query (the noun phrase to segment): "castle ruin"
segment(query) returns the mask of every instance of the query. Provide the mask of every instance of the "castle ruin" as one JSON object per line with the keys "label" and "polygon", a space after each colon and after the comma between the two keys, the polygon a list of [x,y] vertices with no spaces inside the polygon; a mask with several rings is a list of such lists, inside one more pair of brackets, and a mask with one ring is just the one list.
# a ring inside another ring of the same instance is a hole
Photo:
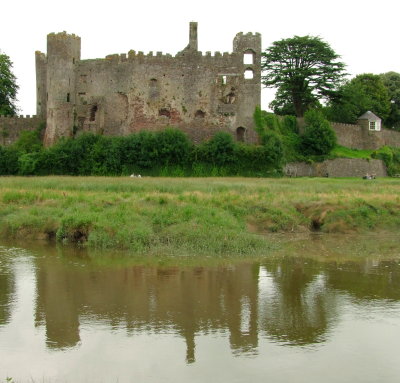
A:
{"label": "castle ruin", "polygon": [[254,130],[253,114],[256,106],[261,104],[261,34],[239,33],[234,37],[232,53],[208,52],[204,54],[198,51],[197,23],[190,22],[189,45],[174,56],[158,52],[145,54],[131,50],[128,54],[110,55],[103,59],[81,60],[81,40],[78,36],[65,33],[49,34],[47,38],[47,55],[36,51],[37,101],[37,115],[46,121],[45,144],[50,145],[62,137],[72,137],[82,131],[108,135],[126,135],[143,130],[159,130],[171,125],[183,131],[195,142],[200,142],[211,137],[218,131],[230,132],[237,140],[253,143],[257,142],[257,136]]}

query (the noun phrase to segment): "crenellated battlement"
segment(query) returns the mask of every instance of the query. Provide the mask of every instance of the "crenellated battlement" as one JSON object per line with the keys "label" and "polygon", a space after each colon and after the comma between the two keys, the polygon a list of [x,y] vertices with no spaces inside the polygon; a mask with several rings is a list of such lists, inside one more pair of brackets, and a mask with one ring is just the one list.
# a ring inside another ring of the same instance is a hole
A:
{"label": "crenellated battlement", "polygon": [[[213,130],[229,131],[241,141],[256,142],[256,137],[253,128],[253,109],[260,104],[261,90],[261,81],[260,77],[261,37],[259,33],[238,33],[234,39],[232,52],[202,52],[198,50],[198,24],[192,21],[189,26],[189,42],[186,47],[174,55],[160,51],[147,52],[130,50],[126,53],[110,54],[102,58],[80,60],[81,40],[79,36],[65,32],[48,34],[47,39],[47,55],[36,51],[37,97],[37,114],[46,120],[45,145],[51,145],[61,137],[70,137],[82,131],[88,131],[114,135],[127,134],[142,129],[157,129],[170,125],[188,131],[195,143],[208,138]],[[244,68],[244,60],[249,52],[253,54],[253,63]],[[255,75],[246,79],[246,73],[249,69]]]}
{"label": "crenellated battlement", "polygon": [[15,120],[30,119],[38,119],[40,118],[36,115],[28,115],[8,116],[0,115],[0,119],[8,120],[17,119]]}
{"label": "crenellated battlement", "polygon": [[65,31],[62,32],[58,32],[58,33],[53,32],[48,34],[47,36],[48,40],[58,40],[63,41],[73,39],[79,41],[82,39],[80,37],[74,34],[69,34]]}
{"label": "crenellated battlement", "polygon": [[[105,56],[105,58],[80,60],[82,63],[91,62],[111,62],[116,63],[131,62],[137,60],[144,60],[148,62],[154,61],[157,62],[161,60],[168,60],[181,59],[186,56],[180,52],[174,56],[168,53],[165,53],[158,51],[154,54],[153,50],[146,53],[142,51],[129,50],[128,53],[112,54]],[[201,52],[199,51],[194,54],[190,54],[197,56],[199,60],[212,59],[225,59],[229,60],[237,57],[237,53],[214,51],[216,52]]]}
{"label": "crenellated battlement", "polygon": [[244,34],[243,32],[240,32],[236,34],[236,37],[261,37],[261,35],[259,32],[251,33],[253,32],[248,32]]}

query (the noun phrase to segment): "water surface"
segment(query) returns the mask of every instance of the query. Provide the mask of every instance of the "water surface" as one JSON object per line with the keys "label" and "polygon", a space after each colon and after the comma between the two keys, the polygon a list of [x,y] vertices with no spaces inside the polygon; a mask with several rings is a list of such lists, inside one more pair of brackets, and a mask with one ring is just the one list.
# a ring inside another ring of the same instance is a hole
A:
{"label": "water surface", "polygon": [[400,336],[400,245],[395,237],[375,238],[356,237],[345,240],[341,237],[314,237],[286,242],[283,249],[257,260],[165,259],[128,261],[124,258],[89,254],[75,250],[46,246],[26,247],[5,245],[0,247],[0,382],[8,376],[19,382],[204,382],[373,382],[398,382],[400,374],[398,343]]}

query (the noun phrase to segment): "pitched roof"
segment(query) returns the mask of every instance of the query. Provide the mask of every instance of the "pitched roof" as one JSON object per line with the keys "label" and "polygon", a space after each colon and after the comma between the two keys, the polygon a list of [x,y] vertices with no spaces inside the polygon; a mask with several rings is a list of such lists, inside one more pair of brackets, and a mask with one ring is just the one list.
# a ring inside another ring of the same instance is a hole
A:
{"label": "pitched roof", "polygon": [[358,116],[358,120],[362,120],[366,119],[370,121],[381,121],[381,119],[373,113],[370,111],[368,111],[362,115],[359,118]]}

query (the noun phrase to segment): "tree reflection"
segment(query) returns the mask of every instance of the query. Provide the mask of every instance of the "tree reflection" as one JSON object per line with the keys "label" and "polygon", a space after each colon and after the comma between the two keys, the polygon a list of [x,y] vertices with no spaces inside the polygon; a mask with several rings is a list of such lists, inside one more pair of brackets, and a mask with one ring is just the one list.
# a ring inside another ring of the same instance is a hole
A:
{"label": "tree reflection", "polygon": [[7,324],[9,322],[11,315],[12,302],[13,300],[15,289],[15,281],[10,269],[4,270],[0,265],[0,326]]}
{"label": "tree reflection", "polygon": [[[179,335],[186,344],[186,363],[193,363],[196,359],[196,336],[217,332],[228,333],[231,350],[237,355],[258,353],[259,336],[267,337],[283,345],[308,345],[325,341],[330,330],[340,315],[340,305],[338,297],[345,291],[357,297],[368,299],[372,297],[400,299],[399,266],[381,263],[369,264],[367,260],[357,263],[343,262],[340,266],[335,262],[319,262],[298,257],[285,257],[266,259],[261,265],[253,262],[208,267],[148,266],[139,265],[121,266],[110,264],[102,266],[91,261],[69,256],[44,256],[36,258],[37,293],[36,310],[36,325],[45,325],[47,347],[54,349],[77,346],[80,341],[80,325],[96,323],[125,330],[129,337],[139,333],[154,334],[174,333]],[[267,278],[269,284],[263,284]]]}
{"label": "tree reflection", "polygon": [[285,344],[298,345],[305,345],[323,341],[326,333],[337,313],[335,296],[325,288],[325,280],[324,275],[314,262],[307,262],[302,259],[289,257],[275,262],[269,262],[263,265],[268,271],[273,281],[270,292],[266,296],[260,312],[260,326],[265,332],[267,336]]}

